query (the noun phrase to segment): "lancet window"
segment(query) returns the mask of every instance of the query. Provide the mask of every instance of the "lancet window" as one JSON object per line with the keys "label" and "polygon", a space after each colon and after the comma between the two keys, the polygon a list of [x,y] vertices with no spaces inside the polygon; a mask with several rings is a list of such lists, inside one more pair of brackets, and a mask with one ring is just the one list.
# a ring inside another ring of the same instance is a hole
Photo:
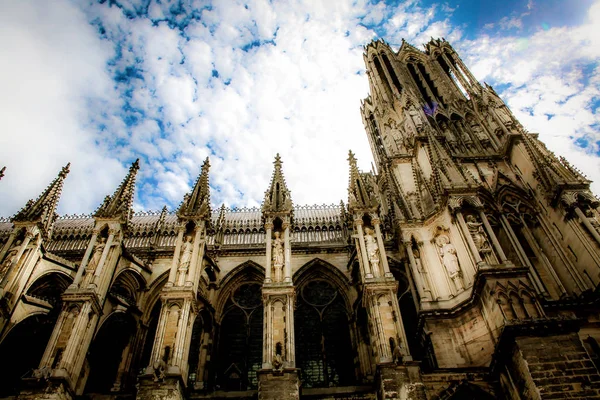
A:
{"label": "lancet window", "polygon": [[374,56],[376,57],[373,57],[373,61],[377,72],[383,85],[387,95],[390,100],[392,100],[393,99],[392,90],[386,76],[378,57]]}
{"label": "lancet window", "polygon": [[316,279],[307,282],[300,288],[295,312],[296,354],[297,365],[301,370],[302,379],[304,387],[319,387],[346,386],[355,382],[354,357],[350,337],[350,327],[345,303],[338,290],[325,280]]}
{"label": "lancet window", "polygon": [[400,95],[402,92],[402,86],[399,81],[397,75],[388,58],[386,54],[382,54],[381,57],[387,69],[392,81],[398,92]]}
{"label": "lancet window", "polygon": [[257,371],[261,368],[263,339],[263,308],[261,296],[261,285],[257,283],[244,283],[233,291],[225,305],[220,327],[219,348],[217,360],[217,384],[222,390],[235,391],[254,389],[258,387]]}
{"label": "lancet window", "polygon": [[[449,77],[451,81],[455,83],[460,92],[468,99],[470,98],[468,93],[466,87],[468,80],[465,76],[463,71],[460,70],[453,56],[447,53],[443,53],[437,57],[437,61],[444,71]],[[462,75],[458,76],[457,77],[457,73]]]}

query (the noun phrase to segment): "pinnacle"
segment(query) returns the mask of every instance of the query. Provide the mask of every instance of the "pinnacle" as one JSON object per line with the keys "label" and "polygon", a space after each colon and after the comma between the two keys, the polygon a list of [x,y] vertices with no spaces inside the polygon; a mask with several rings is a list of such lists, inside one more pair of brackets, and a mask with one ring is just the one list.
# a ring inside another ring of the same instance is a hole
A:
{"label": "pinnacle", "polygon": [[39,197],[36,201],[29,200],[23,209],[18,212],[13,218],[13,221],[32,222],[38,222],[42,229],[44,235],[47,235],[56,217],[56,210],[63,186],[64,180],[69,172],[70,162],[62,168],[58,175]]}

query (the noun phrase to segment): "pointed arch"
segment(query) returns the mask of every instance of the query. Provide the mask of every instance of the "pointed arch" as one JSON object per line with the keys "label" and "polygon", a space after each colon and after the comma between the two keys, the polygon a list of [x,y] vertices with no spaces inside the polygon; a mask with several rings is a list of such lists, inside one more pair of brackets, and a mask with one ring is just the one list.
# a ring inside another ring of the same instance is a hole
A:
{"label": "pointed arch", "polygon": [[315,258],[306,263],[294,273],[292,278],[294,283],[294,286],[299,287],[309,280],[319,278],[334,282],[338,289],[340,289],[348,309],[351,309],[351,304],[348,292],[351,288],[351,284],[350,279],[337,268],[331,264],[319,258]]}
{"label": "pointed arch", "polygon": [[265,270],[262,266],[251,260],[248,260],[231,270],[223,279],[220,284],[220,289],[217,301],[216,301],[214,306],[216,311],[216,319],[219,320],[222,315],[226,303],[234,290],[242,283],[255,283],[262,284],[264,282]]}

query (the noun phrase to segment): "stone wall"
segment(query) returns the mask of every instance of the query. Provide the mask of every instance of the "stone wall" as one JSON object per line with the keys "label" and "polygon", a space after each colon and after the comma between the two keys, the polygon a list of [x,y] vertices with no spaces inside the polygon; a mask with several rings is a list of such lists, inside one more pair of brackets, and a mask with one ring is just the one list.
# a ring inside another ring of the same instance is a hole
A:
{"label": "stone wall", "polygon": [[561,335],[542,337],[520,337],[515,339],[511,360],[511,376],[523,399],[561,399],[565,398],[590,399],[600,399],[600,375],[589,357],[576,333],[570,333]]}

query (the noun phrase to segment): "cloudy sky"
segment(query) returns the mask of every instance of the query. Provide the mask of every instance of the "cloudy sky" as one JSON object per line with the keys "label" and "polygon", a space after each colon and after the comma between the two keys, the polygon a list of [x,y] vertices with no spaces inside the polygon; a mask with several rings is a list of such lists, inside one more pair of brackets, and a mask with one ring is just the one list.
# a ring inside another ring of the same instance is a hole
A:
{"label": "cloudy sky", "polygon": [[90,213],[119,184],[132,160],[141,159],[135,209],[175,208],[193,184],[204,158],[210,155],[212,203],[238,207],[259,205],[269,182],[274,155],[279,151],[295,204],[336,203],[346,198],[348,148],[356,152],[362,169],[370,170],[372,159],[358,108],[369,90],[362,57],[364,44],[381,37],[397,49],[403,38],[417,46],[442,35],[454,45],[478,79],[493,85],[527,129],[538,133],[553,151],[565,157],[596,182],[593,190],[600,194],[600,33],[600,0],[505,0],[500,3],[493,0],[406,1],[330,0],[278,1],[255,0],[239,1],[152,0],[52,1],[4,0],[0,5],[0,158],[0,166],[8,167],[0,185],[0,216],[9,216],[38,195],[68,161],[72,162],[59,209],[60,213]]}

